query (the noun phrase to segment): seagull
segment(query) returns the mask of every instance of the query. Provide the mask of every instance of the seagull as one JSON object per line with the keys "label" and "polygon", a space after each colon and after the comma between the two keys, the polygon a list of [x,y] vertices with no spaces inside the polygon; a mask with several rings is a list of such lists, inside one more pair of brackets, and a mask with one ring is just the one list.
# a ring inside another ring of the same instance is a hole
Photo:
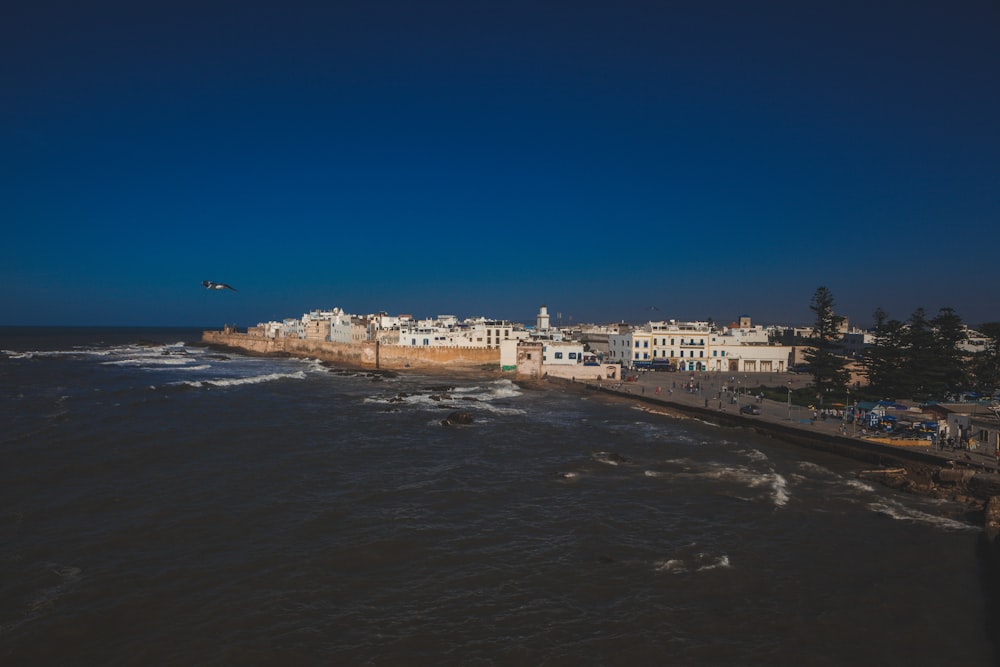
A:
{"label": "seagull", "polygon": [[212,290],[221,290],[228,289],[234,291],[238,291],[230,285],[224,283],[220,283],[204,280],[206,281],[202,281],[202,285],[207,289]]}

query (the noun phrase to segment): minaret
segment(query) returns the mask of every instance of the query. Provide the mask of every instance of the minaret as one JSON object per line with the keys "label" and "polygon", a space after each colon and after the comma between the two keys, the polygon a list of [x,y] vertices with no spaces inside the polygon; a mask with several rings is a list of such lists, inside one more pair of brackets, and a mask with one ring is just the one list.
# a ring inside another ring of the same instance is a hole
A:
{"label": "minaret", "polygon": [[536,320],[536,330],[541,331],[547,331],[550,327],[550,321],[546,306],[541,304]]}

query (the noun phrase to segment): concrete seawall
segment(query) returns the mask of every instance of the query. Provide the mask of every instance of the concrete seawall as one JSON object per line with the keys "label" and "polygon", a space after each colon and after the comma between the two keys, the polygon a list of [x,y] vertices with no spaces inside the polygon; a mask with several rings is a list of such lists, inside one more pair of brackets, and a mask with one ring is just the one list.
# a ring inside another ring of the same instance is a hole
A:
{"label": "concrete seawall", "polygon": [[204,331],[202,337],[202,343],[234,349],[250,354],[307,357],[351,367],[396,370],[411,368],[438,369],[452,368],[465,369],[488,367],[492,369],[499,369],[500,353],[497,349],[471,348],[416,347],[380,344],[374,341],[365,341],[354,343],[341,343],[293,338],[266,338],[239,333],[220,331]]}
{"label": "concrete seawall", "polygon": [[[957,454],[922,448],[896,446],[840,434],[836,429],[837,420],[824,425],[779,419],[767,414],[751,416],[741,414],[735,409],[724,411],[717,409],[718,401],[710,401],[707,408],[701,394],[680,393],[656,396],[651,389],[647,394],[641,385],[626,386],[611,384],[577,383],[578,387],[634,401],[646,405],[651,409],[665,409],[723,426],[745,428],[798,446],[834,454],[876,466],[907,468],[912,479],[926,486],[940,479],[942,469],[966,470],[969,474],[961,477],[962,495],[984,502],[994,496],[1000,495],[1000,476],[995,469],[960,459]],[[565,386],[571,382],[554,378],[549,381]]]}

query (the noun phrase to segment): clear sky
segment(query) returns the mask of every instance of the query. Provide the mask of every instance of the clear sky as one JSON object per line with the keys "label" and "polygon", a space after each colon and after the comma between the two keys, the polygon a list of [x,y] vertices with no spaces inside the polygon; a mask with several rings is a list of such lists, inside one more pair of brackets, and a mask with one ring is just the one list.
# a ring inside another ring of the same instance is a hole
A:
{"label": "clear sky", "polygon": [[[355,313],[479,316],[531,321],[541,303],[565,322],[752,317],[758,323],[812,323],[809,301],[819,285],[832,290],[838,312],[865,326],[878,305],[900,320],[917,308],[953,307],[968,324],[1000,320],[997,273],[1000,244],[1000,5],[994,0],[685,1],[581,0],[421,0],[58,2],[17,0],[0,11],[0,324],[250,325],[335,305]],[[233,284],[238,292],[208,292],[200,284],[205,279]]]}

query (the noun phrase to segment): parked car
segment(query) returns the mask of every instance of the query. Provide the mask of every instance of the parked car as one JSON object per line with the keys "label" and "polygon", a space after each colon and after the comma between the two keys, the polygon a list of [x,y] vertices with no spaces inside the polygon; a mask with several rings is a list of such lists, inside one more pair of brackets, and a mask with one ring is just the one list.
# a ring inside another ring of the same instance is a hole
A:
{"label": "parked car", "polygon": [[749,404],[740,408],[740,412],[744,414],[755,415],[761,414],[761,410],[759,406],[753,404]]}

